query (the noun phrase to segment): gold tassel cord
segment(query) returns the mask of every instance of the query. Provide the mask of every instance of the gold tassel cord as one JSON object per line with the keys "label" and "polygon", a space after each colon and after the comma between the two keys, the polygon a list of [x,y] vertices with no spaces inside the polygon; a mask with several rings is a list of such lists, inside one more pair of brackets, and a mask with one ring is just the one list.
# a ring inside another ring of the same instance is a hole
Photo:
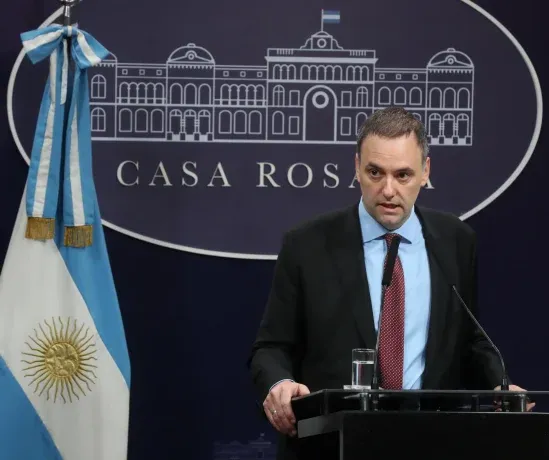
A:
{"label": "gold tassel cord", "polygon": [[64,238],[64,245],[71,247],[84,247],[91,246],[93,241],[93,229],[92,225],[85,225],[83,226],[69,226],[65,227]]}
{"label": "gold tassel cord", "polygon": [[55,222],[54,218],[50,218],[34,217],[30,216],[32,217],[28,217],[25,235],[26,239],[41,240],[53,239],[54,236]]}

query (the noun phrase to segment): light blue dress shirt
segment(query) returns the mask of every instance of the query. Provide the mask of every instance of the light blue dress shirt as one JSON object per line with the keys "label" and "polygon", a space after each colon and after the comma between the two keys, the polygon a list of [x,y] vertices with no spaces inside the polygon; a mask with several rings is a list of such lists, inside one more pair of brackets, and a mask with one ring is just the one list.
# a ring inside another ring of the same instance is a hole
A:
{"label": "light blue dress shirt", "polygon": [[404,370],[403,377],[403,389],[420,389],[425,365],[425,349],[427,338],[431,297],[429,264],[420,222],[413,208],[409,217],[401,227],[393,231],[389,231],[376,221],[366,210],[361,199],[359,206],[359,214],[365,258],[365,264],[369,287],[375,328],[377,333],[381,300],[381,288],[384,260],[386,253],[386,243],[383,237],[386,233],[398,233],[402,238],[398,252],[404,272],[405,290]]}

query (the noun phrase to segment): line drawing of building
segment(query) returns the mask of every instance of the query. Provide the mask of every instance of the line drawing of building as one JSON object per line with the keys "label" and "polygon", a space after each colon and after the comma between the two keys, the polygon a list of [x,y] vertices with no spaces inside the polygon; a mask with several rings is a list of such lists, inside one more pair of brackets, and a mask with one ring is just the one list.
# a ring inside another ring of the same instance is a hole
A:
{"label": "line drawing of building", "polygon": [[308,37],[303,47],[295,48],[268,48],[263,66],[219,65],[208,50],[193,43],[175,49],[164,64],[122,63],[113,54],[89,71],[91,82],[90,96],[92,133],[92,140],[179,142],[354,144],[360,124],[375,111],[390,105],[402,106],[410,111],[425,124],[431,145],[456,146],[471,146],[473,141],[474,64],[466,54],[453,48],[437,52],[423,68],[379,68],[375,49],[343,49],[331,34],[322,30]]}
{"label": "line drawing of building", "polygon": [[276,445],[265,439],[264,433],[261,433],[258,439],[250,441],[246,444],[235,441],[225,444],[217,441],[214,445],[213,460],[276,460]]}

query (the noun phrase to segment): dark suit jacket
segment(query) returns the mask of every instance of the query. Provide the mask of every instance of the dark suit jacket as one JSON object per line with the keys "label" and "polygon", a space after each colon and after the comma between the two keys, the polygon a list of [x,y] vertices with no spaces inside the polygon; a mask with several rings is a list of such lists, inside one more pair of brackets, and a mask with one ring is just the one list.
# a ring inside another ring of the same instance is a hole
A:
{"label": "dark suit jacket", "polygon": [[[275,382],[287,377],[305,385],[313,392],[320,389],[341,388],[351,380],[351,349],[360,347],[375,348],[376,336],[364,260],[364,252],[357,205],[322,216],[290,231],[285,235],[276,265],[272,288],[249,362],[252,376],[262,402]],[[462,388],[491,389],[501,383],[502,370],[497,356],[482,335],[474,326],[449,286],[453,283],[476,317],[476,237],[470,227],[452,215],[423,208],[416,205],[415,209],[422,225],[430,265],[431,287],[431,307],[422,389],[457,389]],[[282,447],[279,458],[295,458],[287,448]]]}

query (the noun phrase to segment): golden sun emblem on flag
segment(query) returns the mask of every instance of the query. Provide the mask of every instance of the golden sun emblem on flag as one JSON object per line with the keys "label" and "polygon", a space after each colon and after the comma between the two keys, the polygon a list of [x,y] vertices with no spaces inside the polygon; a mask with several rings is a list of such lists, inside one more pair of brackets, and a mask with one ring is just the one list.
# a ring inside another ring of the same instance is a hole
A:
{"label": "golden sun emblem on flag", "polygon": [[34,386],[34,393],[39,392],[39,396],[45,394],[48,401],[53,395],[54,402],[61,398],[65,404],[68,398],[69,402],[73,402],[73,397],[79,398],[87,394],[86,391],[91,392],[90,384],[94,384],[97,378],[94,372],[97,352],[93,334],[88,335],[90,330],[82,323],[79,327],[75,319],[68,318],[65,323],[60,317],[56,321],[53,317],[51,323],[46,320],[39,327],[39,331],[34,328],[34,335],[28,335],[31,343],[25,342],[29,350],[23,353],[27,358],[21,361],[28,365],[23,370],[27,372],[24,376],[32,379],[28,385]]}

